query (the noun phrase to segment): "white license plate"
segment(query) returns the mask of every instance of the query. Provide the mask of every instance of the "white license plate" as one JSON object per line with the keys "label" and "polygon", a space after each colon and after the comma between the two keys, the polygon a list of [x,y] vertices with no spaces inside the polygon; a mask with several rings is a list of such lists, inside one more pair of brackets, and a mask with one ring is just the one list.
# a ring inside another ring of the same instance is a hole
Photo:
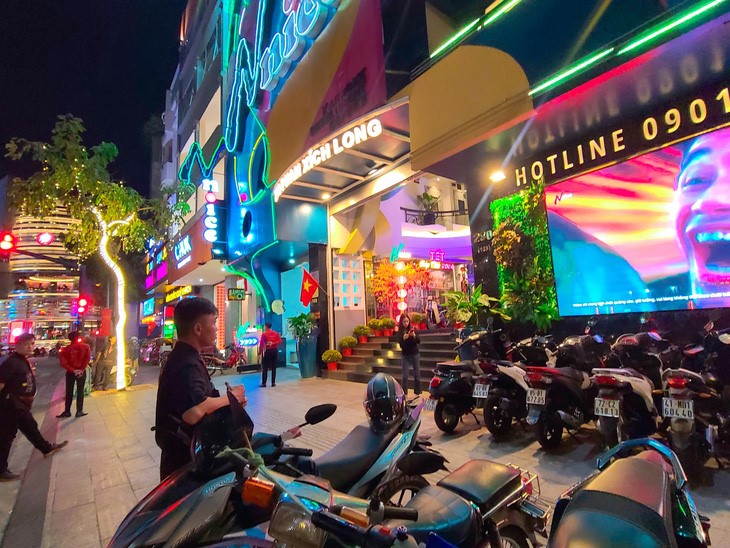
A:
{"label": "white license plate", "polygon": [[425,401],[424,408],[424,410],[431,411],[435,410],[435,408],[439,400],[434,398],[430,398]]}
{"label": "white license plate", "polygon": [[537,389],[529,388],[527,395],[527,405],[545,405],[546,401],[546,389]]}
{"label": "white license plate", "polygon": [[693,400],[681,400],[665,397],[663,400],[663,416],[666,418],[677,418],[694,420]]}
{"label": "white license plate", "polygon": [[478,383],[474,385],[472,396],[475,398],[486,398],[489,392],[490,386],[489,384],[484,384]]}
{"label": "white license plate", "polygon": [[610,417],[619,417],[619,407],[620,401],[618,400],[605,399],[601,398],[596,398],[594,405],[594,411],[595,415],[599,416]]}

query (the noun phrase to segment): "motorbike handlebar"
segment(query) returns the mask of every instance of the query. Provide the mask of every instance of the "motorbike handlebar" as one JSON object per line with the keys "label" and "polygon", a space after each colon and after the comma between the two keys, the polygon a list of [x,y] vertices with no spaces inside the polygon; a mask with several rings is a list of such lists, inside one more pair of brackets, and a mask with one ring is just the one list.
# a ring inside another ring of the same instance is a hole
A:
{"label": "motorbike handlebar", "polygon": [[318,511],[312,514],[311,520],[314,525],[319,528],[334,536],[346,545],[350,545],[366,547],[389,548],[395,543],[398,538],[395,532],[385,527],[379,526],[362,527],[349,522],[338,516],[326,511]]}
{"label": "motorbike handlebar", "polygon": [[313,453],[312,449],[305,448],[289,447],[284,447],[280,449],[280,454],[285,455],[299,456],[312,457]]}
{"label": "motorbike handlebar", "polygon": [[418,517],[418,510],[411,508],[403,508],[399,507],[385,506],[383,510],[384,519],[388,520],[391,519],[395,519],[413,521],[417,521]]}

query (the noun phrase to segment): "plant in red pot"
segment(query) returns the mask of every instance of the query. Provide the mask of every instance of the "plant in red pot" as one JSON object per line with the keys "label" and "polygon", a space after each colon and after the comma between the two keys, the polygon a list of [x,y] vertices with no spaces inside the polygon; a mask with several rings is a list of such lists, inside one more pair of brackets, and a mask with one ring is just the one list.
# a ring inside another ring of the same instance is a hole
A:
{"label": "plant in red pot", "polygon": [[343,356],[338,350],[328,349],[322,354],[321,358],[323,362],[327,364],[327,370],[337,370],[337,363],[342,360]]}
{"label": "plant in red pot", "polygon": [[339,340],[339,346],[341,349],[342,356],[347,357],[352,356],[353,352],[353,348],[357,345],[358,342],[356,338],[351,336],[345,336]]}
{"label": "plant in red pot", "polygon": [[369,320],[367,325],[371,329],[373,337],[378,337],[383,335],[382,327],[382,323],[380,319],[374,318]]}
{"label": "plant in red pot", "polygon": [[415,326],[420,330],[426,330],[428,326],[426,322],[426,315],[421,313],[415,312],[410,313],[411,323]]}
{"label": "plant in red pot", "polygon": [[388,336],[389,337],[393,336],[393,331],[396,325],[396,321],[389,317],[381,317],[380,320],[382,327],[384,336]]}
{"label": "plant in red pot", "polygon": [[369,327],[365,325],[358,325],[353,328],[353,333],[357,338],[359,343],[367,343],[369,338],[372,334],[372,333]]}

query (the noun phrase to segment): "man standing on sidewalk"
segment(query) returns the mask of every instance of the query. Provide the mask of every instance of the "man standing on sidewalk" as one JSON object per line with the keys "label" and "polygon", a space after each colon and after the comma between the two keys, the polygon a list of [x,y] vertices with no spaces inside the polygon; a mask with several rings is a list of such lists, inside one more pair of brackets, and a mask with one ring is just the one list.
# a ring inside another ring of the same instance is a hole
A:
{"label": "man standing on sidewalk", "polygon": [[262,380],[261,387],[266,387],[267,379],[267,371],[271,368],[272,387],[276,387],[276,367],[278,352],[278,347],[282,341],[280,335],[272,329],[272,324],[268,322],[264,324],[265,329],[260,338],[259,353],[261,357],[262,367]]}
{"label": "man standing on sidewalk", "polygon": [[12,473],[7,467],[10,448],[19,429],[31,443],[47,457],[67,445],[67,441],[51,444],[39,432],[38,425],[31,412],[32,403],[37,390],[35,374],[27,358],[32,354],[36,336],[26,333],[17,337],[15,351],[11,353],[5,361],[0,364],[0,481],[9,481],[19,479],[20,475]]}
{"label": "man standing on sidewalk", "polygon": [[[160,374],[157,398],[155,434],[156,443],[161,449],[160,474],[161,480],[191,461],[190,447],[182,441],[179,431],[188,436],[192,435],[193,429],[204,417],[229,404],[228,395],[220,395],[213,385],[200,353],[202,348],[213,346],[216,340],[218,311],[212,302],[203,298],[196,297],[181,300],[174,309],[174,319],[178,340]],[[247,403],[244,386],[232,387],[232,393],[244,407]]]}
{"label": "man standing on sidewalk", "polygon": [[71,408],[73,396],[74,385],[76,385],[77,394],[76,403],[76,417],[82,417],[88,414],[83,411],[84,394],[84,390],[86,378],[86,369],[90,362],[91,355],[90,346],[83,342],[78,332],[71,332],[69,336],[71,343],[60,351],[59,356],[60,364],[66,371],[66,385],[65,408],[64,412],[57,416],[57,418],[66,418],[71,417]]}

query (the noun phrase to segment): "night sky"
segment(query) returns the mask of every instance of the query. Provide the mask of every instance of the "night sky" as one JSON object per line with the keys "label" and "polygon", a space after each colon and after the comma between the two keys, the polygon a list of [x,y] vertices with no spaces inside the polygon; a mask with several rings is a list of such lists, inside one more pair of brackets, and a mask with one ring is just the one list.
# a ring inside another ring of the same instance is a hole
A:
{"label": "night sky", "polygon": [[4,156],[4,144],[12,137],[24,137],[34,140],[48,140],[57,115],[71,113],[83,119],[87,128],[85,143],[91,145],[110,140],[119,147],[119,157],[111,167],[113,178],[122,180],[145,195],[149,192],[150,153],[142,132],[143,125],[151,115],[159,115],[164,111],[165,95],[177,65],[179,24],[186,0],[0,0],[0,141],[3,158],[0,158],[0,176],[9,171],[10,163]]}

